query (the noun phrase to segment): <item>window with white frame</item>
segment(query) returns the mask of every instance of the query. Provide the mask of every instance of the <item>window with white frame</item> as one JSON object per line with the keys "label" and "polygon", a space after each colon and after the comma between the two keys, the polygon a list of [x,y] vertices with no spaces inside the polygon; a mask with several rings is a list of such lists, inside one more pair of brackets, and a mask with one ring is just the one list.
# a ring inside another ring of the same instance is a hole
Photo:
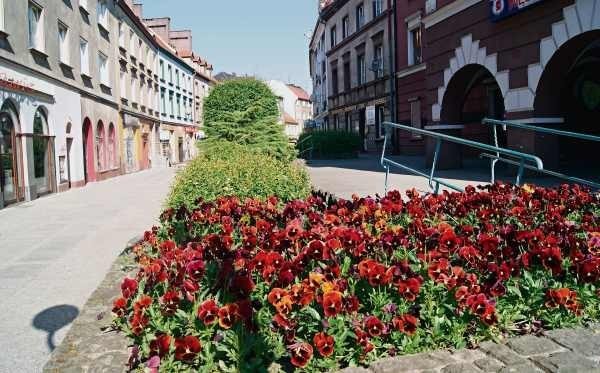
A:
{"label": "window with white frame", "polygon": [[100,51],[98,54],[98,69],[100,81],[102,85],[108,86],[110,85],[109,74],[108,57]]}
{"label": "window with white frame", "polygon": [[59,52],[59,61],[64,64],[70,65],[70,59],[69,36],[69,28],[63,23],[59,21],[58,24],[58,30]]}
{"label": "window with white frame", "polygon": [[383,77],[384,69],[384,63],[383,46],[384,45],[380,44],[374,47],[374,60],[373,65],[375,76],[376,78],[380,78]]}
{"label": "window with white frame", "polygon": [[137,103],[138,99],[137,96],[138,90],[136,89],[137,85],[137,78],[133,73],[131,76],[131,88],[132,86],[131,95],[131,99],[133,103]]}
{"label": "window with white frame", "polygon": [[98,0],[97,5],[97,20],[98,24],[102,26],[105,30],[108,30],[108,11],[107,0]]}
{"label": "window with white frame", "polygon": [[120,92],[121,98],[127,99],[127,75],[125,70],[121,68],[120,73]]}
{"label": "window with white frame", "polygon": [[408,37],[407,43],[408,47],[408,65],[416,65],[422,63],[422,48],[421,17],[420,12],[410,16],[406,20],[407,23]]}
{"label": "window with white frame", "polygon": [[165,78],[164,60],[160,60],[159,63],[160,77],[163,81]]}
{"label": "window with white frame", "polygon": [[5,31],[5,30],[4,5],[5,1],[4,0],[0,0],[0,31]]}
{"label": "window with white frame", "polygon": [[356,29],[357,31],[361,29],[364,26],[365,22],[365,17],[364,4],[360,3],[356,8]]}
{"label": "window with white frame", "polygon": [[379,16],[383,11],[383,7],[382,5],[383,1],[381,0],[374,0],[372,1],[373,13],[373,18],[375,18]]}
{"label": "window with white frame", "polygon": [[361,85],[366,83],[366,69],[365,56],[366,55],[362,54],[357,57],[357,85]]}
{"label": "window with white frame", "polygon": [[29,47],[35,49],[39,51],[44,51],[45,47],[44,42],[44,36],[43,13],[43,8],[36,3],[30,1],[28,8],[28,17],[29,39]]}
{"label": "window with white frame", "polygon": [[80,56],[81,74],[87,75],[88,76],[90,75],[89,54],[89,46],[88,41],[82,38],[80,38]]}
{"label": "window with white frame", "polygon": [[125,29],[124,31],[125,26],[124,26],[123,22],[119,22],[118,28],[119,36],[119,47],[124,48],[125,48]]}

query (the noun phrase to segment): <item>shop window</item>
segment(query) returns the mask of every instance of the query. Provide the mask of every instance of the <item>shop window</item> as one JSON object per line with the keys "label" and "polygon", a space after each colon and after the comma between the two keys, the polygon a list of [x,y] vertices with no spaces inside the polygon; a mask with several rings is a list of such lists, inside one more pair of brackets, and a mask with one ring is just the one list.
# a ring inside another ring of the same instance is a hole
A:
{"label": "shop window", "polygon": [[96,150],[97,164],[98,170],[104,170],[106,167],[106,142],[105,129],[103,123],[100,121],[97,126],[96,137]]}
{"label": "shop window", "polygon": [[36,180],[37,188],[38,192],[41,193],[47,192],[49,188],[48,177],[49,176],[48,169],[48,160],[49,162],[48,152],[47,121],[46,113],[40,108],[36,112],[34,116],[33,131],[33,148],[34,170],[34,176]]}
{"label": "shop window", "polygon": [[43,8],[34,2],[30,1],[28,7],[28,17],[29,39],[29,47],[36,50],[43,52],[45,50],[44,39],[43,11]]}
{"label": "shop window", "polygon": [[117,148],[116,150],[115,132],[115,128],[113,123],[112,122],[109,126],[108,137],[108,163],[109,167],[113,168],[117,168],[116,160]]}

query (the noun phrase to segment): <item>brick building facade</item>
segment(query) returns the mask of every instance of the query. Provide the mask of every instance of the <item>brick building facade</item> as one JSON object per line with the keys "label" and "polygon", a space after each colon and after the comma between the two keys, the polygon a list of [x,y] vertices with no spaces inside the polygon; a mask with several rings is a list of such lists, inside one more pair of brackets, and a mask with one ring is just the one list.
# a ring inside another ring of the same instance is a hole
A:
{"label": "brick building facade", "polygon": [[[599,63],[600,51],[600,0],[548,0],[528,1],[529,5],[506,17],[495,15],[493,11],[507,10],[512,1],[464,0],[447,1],[397,0],[396,62],[397,104],[398,121],[409,123],[416,127],[442,129],[449,124],[461,137],[490,143],[490,129],[481,124],[481,118],[488,117],[510,120],[580,132],[598,134],[600,127],[591,120],[599,114],[600,74]],[[500,139],[501,145],[538,155],[550,166],[579,159],[585,148],[551,137],[509,129]],[[401,153],[422,154],[425,148],[423,140],[402,132],[396,144]]]}

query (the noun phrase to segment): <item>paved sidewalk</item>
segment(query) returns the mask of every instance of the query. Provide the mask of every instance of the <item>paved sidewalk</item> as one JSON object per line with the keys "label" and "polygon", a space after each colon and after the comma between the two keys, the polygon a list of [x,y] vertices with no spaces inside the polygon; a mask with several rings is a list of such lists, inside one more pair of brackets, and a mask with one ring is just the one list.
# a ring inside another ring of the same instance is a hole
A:
{"label": "paved sidewalk", "polygon": [[[307,164],[313,185],[317,189],[330,192],[341,198],[349,198],[355,193],[361,196],[373,196],[378,192],[381,196],[384,192],[385,172],[380,163],[380,154],[362,154],[358,159],[326,160],[309,160]],[[446,181],[463,188],[468,185],[477,185],[489,183],[490,179],[489,161],[479,160],[466,160],[464,169],[438,171],[435,175]],[[398,190],[402,192],[414,188],[423,192],[429,192],[428,179],[392,167],[388,185],[391,190]],[[426,169],[423,157],[411,156],[396,156],[391,158],[398,162],[406,164],[415,169],[423,171]],[[499,164],[497,168],[497,179],[514,183],[517,172],[516,168]],[[559,183],[559,180],[547,177],[538,177],[533,178],[531,174],[526,174],[523,181],[543,185],[553,185]],[[586,177],[598,181],[598,176],[592,173]],[[574,174],[578,175],[577,169]]]}
{"label": "paved sidewalk", "polygon": [[79,314],[83,305],[105,276],[112,263],[132,237],[140,234],[155,223],[174,173],[173,168],[141,172],[112,179],[60,194],[53,195],[30,202],[0,210],[0,319],[0,372],[40,372],[54,347],[59,345],[74,318]]}

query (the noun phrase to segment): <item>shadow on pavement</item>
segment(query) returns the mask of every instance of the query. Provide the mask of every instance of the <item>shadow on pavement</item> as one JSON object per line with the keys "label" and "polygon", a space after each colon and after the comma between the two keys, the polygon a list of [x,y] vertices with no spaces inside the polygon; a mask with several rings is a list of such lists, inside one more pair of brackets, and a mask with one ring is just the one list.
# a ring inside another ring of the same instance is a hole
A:
{"label": "shadow on pavement", "polygon": [[79,315],[79,311],[77,307],[70,305],[58,305],[46,309],[38,313],[33,319],[32,324],[36,329],[42,330],[47,332],[47,344],[50,351],[53,351],[56,347],[53,340],[55,332],[70,324]]}
{"label": "shadow on pavement", "polygon": [[[436,176],[443,179],[464,180],[485,183],[490,182],[490,161],[476,158],[463,158],[463,167],[459,169],[441,170],[436,171]],[[337,159],[333,160],[317,159],[307,161],[307,166],[313,168],[332,168],[385,173],[380,163],[380,154],[371,154],[361,154],[358,158],[350,159]],[[427,165],[423,156],[387,156],[392,160],[423,172],[429,172],[431,165]],[[562,170],[562,172],[600,183],[600,170],[593,169],[590,165],[581,165],[577,167],[572,167],[568,170]],[[524,182],[534,183],[540,185],[551,186],[566,182],[553,177],[536,174],[532,171],[525,171]],[[514,182],[518,171],[516,167],[498,162],[496,169],[496,179],[506,182]],[[399,175],[408,175],[412,176],[415,174],[396,168],[391,168],[389,173]]]}

